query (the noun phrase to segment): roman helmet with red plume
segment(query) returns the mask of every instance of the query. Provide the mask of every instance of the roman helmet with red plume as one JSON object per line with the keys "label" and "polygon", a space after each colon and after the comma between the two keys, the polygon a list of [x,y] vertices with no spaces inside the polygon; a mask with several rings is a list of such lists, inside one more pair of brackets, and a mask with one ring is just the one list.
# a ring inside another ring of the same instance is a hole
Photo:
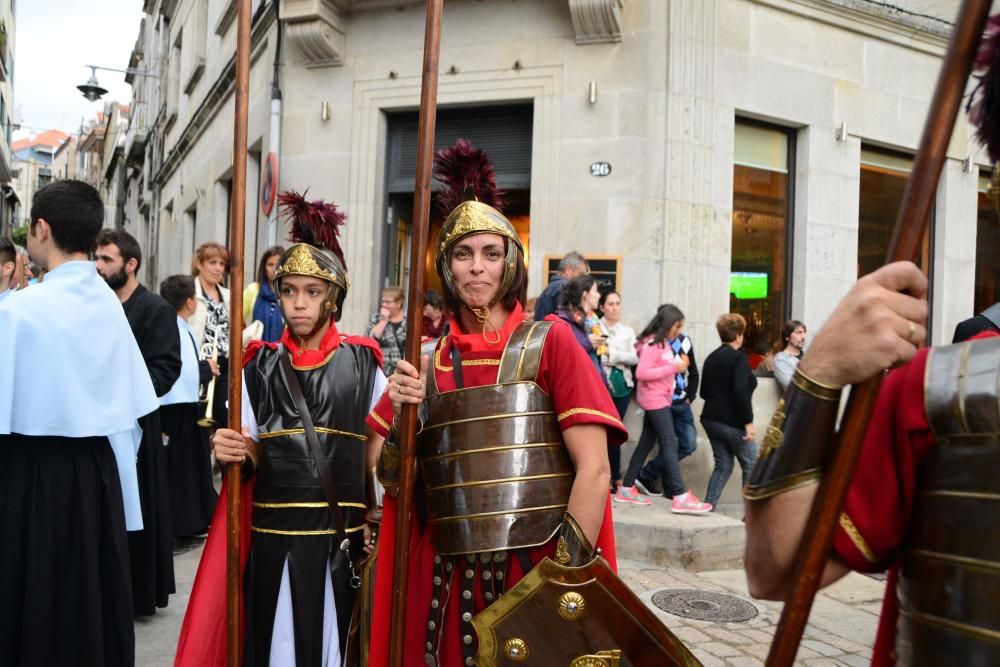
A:
{"label": "roman helmet with red plume", "polygon": [[[502,194],[497,187],[494,170],[487,154],[464,139],[459,139],[452,146],[438,150],[434,157],[433,176],[446,187],[436,195],[436,202],[441,214],[447,216],[440,233],[436,266],[441,279],[451,294],[459,303],[463,302],[454,284],[454,277],[449,267],[449,251],[460,239],[473,234],[486,233],[498,234],[506,239],[505,272],[500,288],[489,305],[493,305],[505,296],[513,284],[517,263],[524,263],[524,250],[515,228],[501,212]],[[471,309],[481,321],[485,322],[489,312],[489,306],[478,310]]]}
{"label": "roman helmet with red plume", "polygon": [[329,316],[339,321],[350,280],[347,275],[346,263],[339,240],[340,228],[344,225],[346,216],[335,204],[318,200],[308,201],[303,193],[286,191],[279,194],[277,199],[282,215],[290,224],[289,240],[293,243],[280,257],[275,273],[275,292],[280,294],[280,282],[283,277],[293,275],[315,277],[330,283],[327,299],[324,304],[324,316],[317,322],[317,329],[324,324]]}

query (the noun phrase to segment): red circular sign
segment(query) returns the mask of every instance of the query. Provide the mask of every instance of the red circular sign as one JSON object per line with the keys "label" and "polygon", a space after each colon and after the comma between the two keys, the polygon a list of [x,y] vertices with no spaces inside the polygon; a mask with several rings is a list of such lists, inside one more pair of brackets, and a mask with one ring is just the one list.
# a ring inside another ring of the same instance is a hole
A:
{"label": "red circular sign", "polygon": [[278,183],[278,170],[277,157],[275,153],[271,152],[267,156],[261,183],[260,204],[261,209],[264,215],[270,215],[274,205],[275,201]]}

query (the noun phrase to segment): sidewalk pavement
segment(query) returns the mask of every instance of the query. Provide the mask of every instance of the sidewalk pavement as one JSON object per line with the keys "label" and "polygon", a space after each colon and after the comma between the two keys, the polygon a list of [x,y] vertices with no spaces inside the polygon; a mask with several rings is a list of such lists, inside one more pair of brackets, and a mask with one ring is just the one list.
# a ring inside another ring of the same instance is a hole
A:
{"label": "sidewalk pavement", "polygon": [[[707,667],[747,667],[763,665],[780,613],[780,604],[750,600],[742,570],[723,570],[696,572],[675,568],[664,568],[632,560],[619,560],[619,575]],[[869,665],[885,583],[868,577],[852,573],[836,584],[826,589],[817,597],[806,633],[798,655],[797,664],[819,667],[834,665],[862,666]],[[168,608],[159,610],[156,616],[135,620],[136,664],[140,667],[171,667],[181,623],[201,553],[199,547],[175,556],[176,595],[171,596]],[[660,610],[651,604],[653,593],[665,589],[696,589],[734,594],[752,603],[760,613],[745,623],[713,623],[679,617]]]}

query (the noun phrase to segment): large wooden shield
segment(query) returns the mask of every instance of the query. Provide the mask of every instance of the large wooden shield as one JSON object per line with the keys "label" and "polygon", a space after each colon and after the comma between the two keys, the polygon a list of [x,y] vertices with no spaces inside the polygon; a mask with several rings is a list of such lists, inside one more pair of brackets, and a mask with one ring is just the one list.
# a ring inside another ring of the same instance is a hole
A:
{"label": "large wooden shield", "polygon": [[700,667],[700,663],[609,567],[600,557],[581,567],[564,567],[547,558],[500,598],[472,619],[479,640],[476,664],[480,667],[517,667],[522,664],[558,667]]}

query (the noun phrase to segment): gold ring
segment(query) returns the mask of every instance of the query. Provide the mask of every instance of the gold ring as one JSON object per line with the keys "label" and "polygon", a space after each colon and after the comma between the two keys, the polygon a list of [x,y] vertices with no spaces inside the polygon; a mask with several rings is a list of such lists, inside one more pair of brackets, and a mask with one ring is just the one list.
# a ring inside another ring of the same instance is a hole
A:
{"label": "gold ring", "polygon": [[911,321],[908,321],[908,331],[907,340],[912,343],[914,339],[916,332],[917,332],[915,324]]}

